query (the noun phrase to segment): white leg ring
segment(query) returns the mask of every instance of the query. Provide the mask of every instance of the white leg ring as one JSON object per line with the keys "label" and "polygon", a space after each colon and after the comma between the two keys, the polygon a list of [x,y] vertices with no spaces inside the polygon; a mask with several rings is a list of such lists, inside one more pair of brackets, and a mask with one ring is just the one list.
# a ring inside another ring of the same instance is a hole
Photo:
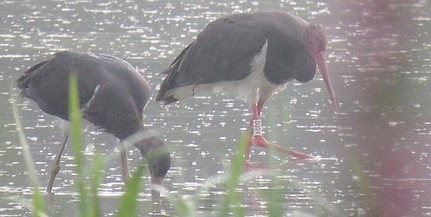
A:
{"label": "white leg ring", "polygon": [[261,119],[254,119],[253,122],[253,136],[262,136],[263,134],[263,130],[262,123]]}

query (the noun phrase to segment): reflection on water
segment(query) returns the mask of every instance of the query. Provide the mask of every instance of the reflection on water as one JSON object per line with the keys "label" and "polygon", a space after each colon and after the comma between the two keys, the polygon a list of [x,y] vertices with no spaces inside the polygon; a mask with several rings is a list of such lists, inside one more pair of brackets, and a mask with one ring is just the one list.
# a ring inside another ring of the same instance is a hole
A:
{"label": "reflection on water", "polygon": [[[3,14],[0,18],[0,49],[0,90],[1,132],[0,161],[3,166],[0,170],[0,214],[9,216],[30,215],[21,200],[29,203],[31,190],[10,113],[9,96],[11,85],[20,73],[32,65],[61,50],[104,52],[125,58],[142,71],[155,89],[164,77],[158,75],[207,23],[223,15],[238,12],[273,9],[290,11],[312,22],[324,24],[328,37],[328,65],[340,106],[334,114],[320,77],[307,84],[293,84],[267,102],[264,119],[268,140],[323,158],[318,162],[295,161],[284,155],[270,154],[265,150],[253,149],[253,163],[275,161],[274,174],[254,174],[240,185],[239,190],[248,215],[267,215],[267,195],[281,199],[283,212],[287,216],[309,215],[372,216],[374,206],[381,216],[431,216],[430,138],[431,132],[429,85],[431,63],[431,26],[430,5],[422,0],[400,3],[392,1],[268,1],[215,1],[205,2],[127,1],[123,2],[105,1],[8,1],[0,2]],[[201,192],[203,185],[224,174],[237,147],[238,139],[245,128],[250,115],[249,105],[228,95],[217,97],[207,93],[167,107],[151,101],[145,113],[146,125],[159,131],[171,148],[174,162],[166,181],[167,191],[186,199],[198,194],[198,213],[216,214],[220,197],[224,194],[224,187],[216,184]],[[60,132],[53,124],[53,118],[44,114],[32,103],[21,99],[19,106],[27,138],[30,144],[38,175],[45,187],[48,169],[61,140]],[[54,185],[56,200],[53,205],[55,213],[74,213],[77,203],[75,197],[73,155],[70,146],[62,160],[62,169]],[[123,189],[118,163],[114,161],[105,167],[105,177],[100,189],[103,209],[106,216],[112,215]],[[88,153],[94,150],[114,153],[117,142],[114,137],[99,133],[96,128],[88,127],[84,135]],[[143,187],[140,196],[142,213],[148,213],[150,191]],[[131,149],[131,165],[136,166],[140,154]],[[167,203],[163,205],[167,214],[172,213],[172,206]],[[363,186],[365,176],[370,183],[371,191]]]}

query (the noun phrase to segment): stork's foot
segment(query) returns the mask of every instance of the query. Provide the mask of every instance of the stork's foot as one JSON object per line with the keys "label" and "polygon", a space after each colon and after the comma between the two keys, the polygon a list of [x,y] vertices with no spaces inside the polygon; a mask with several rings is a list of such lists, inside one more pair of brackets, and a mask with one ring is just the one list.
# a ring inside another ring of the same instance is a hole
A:
{"label": "stork's foot", "polygon": [[251,136],[250,140],[251,144],[253,144],[259,147],[270,149],[271,149],[288,154],[293,156],[299,159],[309,159],[313,158],[313,156],[297,151],[293,150],[274,144],[269,143],[263,136]]}

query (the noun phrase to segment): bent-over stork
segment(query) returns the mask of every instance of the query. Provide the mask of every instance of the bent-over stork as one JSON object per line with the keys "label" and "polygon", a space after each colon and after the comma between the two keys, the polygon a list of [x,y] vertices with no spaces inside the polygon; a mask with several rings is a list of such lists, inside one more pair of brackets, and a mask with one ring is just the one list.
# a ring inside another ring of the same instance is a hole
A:
{"label": "bent-over stork", "polygon": [[[42,111],[65,120],[69,120],[68,109],[68,101],[69,76],[71,72],[77,75],[78,87],[81,109],[84,118],[95,125],[100,127],[112,134],[121,141],[137,133],[145,131],[142,114],[151,95],[150,87],[141,74],[125,61],[117,57],[101,54],[66,52],[56,53],[53,58],[37,64],[27,70],[17,81],[18,86],[21,90],[21,94],[37,103]],[[170,155],[162,141],[155,136],[151,136],[134,143],[135,147],[139,149],[142,156],[147,158],[149,168],[151,175],[151,183],[160,185],[170,166]],[[67,141],[68,134],[66,134],[59,153],[55,158],[50,173],[46,192],[51,193],[54,180],[60,169],[60,159]],[[121,161],[123,178],[126,182],[130,175],[128,167],[126,150],[121,147]],[[157,156],[149,156],[159,149]],[[159,197],[158,193],[153,191],[153,196]]]}

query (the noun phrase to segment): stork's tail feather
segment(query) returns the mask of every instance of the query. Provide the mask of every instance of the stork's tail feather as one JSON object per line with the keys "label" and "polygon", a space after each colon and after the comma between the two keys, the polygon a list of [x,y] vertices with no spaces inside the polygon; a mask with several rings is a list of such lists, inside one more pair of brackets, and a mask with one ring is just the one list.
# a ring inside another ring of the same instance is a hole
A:
{"label": "stork's tail feather", "polygon": [[175,88],[175,80],[176,74],[175,72],[176,68],[177,67],[173,66],[172,67],[164,71],[163,74],[168,74],[167,76],[160,86],[160,89],[156,97],[156,101],[162,101],[165,105],[168,104],[178,101],[172,94],[169,94],[170,91]]}
{"label": "stork's tail feather", "polygon": [[44,61],[44,62],[39,63],[31,67],[27,70],[16,80],[17,84],[18,87],[23,90],[28,88],[28,84],[30,80],[30,77],[31,73],[35,71],[47,62],[48,61]]}
{"label": "stork's tail feather", "polygon": [[158,94],[156,98],[156,101],[161,101],[166,105],[177,101],[181,99],[179,99],[174,97],[175,88],[176,90],[179,86],[183,86],[187,84],[178,85],[177,80],[178,75],[179,77],[179,68],[183,60],[184,56],[186,56],[188,51],[194,44],[194,42],[190,44],[183,50],[181,52],[170,65],[169,68],[162,72],[161,74],[167,74],[167,76],[162,83],[158,92]]}

